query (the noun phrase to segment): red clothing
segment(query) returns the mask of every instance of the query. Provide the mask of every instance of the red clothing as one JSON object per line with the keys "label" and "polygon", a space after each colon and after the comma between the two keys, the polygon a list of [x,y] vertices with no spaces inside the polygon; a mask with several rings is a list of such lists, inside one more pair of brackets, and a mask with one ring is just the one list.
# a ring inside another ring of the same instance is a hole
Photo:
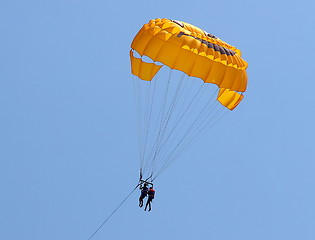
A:
{"label": "red clothing", "polygon": [[148,194],[149,197],[153,199],[155,194],[155,190],[153,189],[149,189]]}

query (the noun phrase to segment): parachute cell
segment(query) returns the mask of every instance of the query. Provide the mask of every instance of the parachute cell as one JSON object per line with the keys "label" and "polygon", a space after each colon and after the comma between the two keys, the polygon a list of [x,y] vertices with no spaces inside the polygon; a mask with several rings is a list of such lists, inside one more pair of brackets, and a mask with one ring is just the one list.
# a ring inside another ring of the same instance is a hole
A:
{"label": "parachute cell", "polygon": [[151,81],[152,79],[162,66],[163,65],[158,65],[154,63],[149,63],[142,61],[142,59],[141,58],[137,58],[133,56],[133,52],[131,51],[130,50],[130,55],[132,70],[131,68],[132,74],[133,74],[139,77],[140,79],[148,81]]}

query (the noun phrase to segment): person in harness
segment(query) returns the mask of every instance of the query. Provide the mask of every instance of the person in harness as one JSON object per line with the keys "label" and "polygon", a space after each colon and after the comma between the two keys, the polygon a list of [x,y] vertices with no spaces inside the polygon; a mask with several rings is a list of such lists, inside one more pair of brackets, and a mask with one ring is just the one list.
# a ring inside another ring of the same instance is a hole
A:
{"label": "person in harness", "polygon": [[139,207],[141,208],[143,205],[143,201],[146,196],[147,196],[148,192],[149,188],[148,190],[147,183],[142,184],[144,185],[141,184],[140,186],[141,194],[139,198]]}
{"label": "person in harness", "polygon": [[151,211],[151,203],[154,198],[155,194],[155,190],[153,189],[153,185],[152,185],[149,190],[147,194],[148,196],[148,197],[144,211],[145,210],[146,212],[147,207],[149,207],[148,211]]}

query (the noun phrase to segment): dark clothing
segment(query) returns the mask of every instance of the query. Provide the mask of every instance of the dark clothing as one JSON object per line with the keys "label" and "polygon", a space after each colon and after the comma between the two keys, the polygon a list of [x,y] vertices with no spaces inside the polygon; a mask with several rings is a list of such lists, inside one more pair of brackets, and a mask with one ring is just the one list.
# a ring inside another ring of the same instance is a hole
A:
{"label": "dark clothing", "polygon": [[141,197],[143,197],[143,198],[147,196],[148,192],[148,188],[144,186],[144,187],[141,188]]}
{"label": "dark clothing", "polygon": [[139,207],[142,207],[143,205],[143,199],[147,196],[148,192],[148,188],[145,186],[140,186],[141,192],[141,194],[139,198]]}
{"label": "dark clothing", "polygon": [[145,210],[144,208],[145,212],[148,206],[149,207],[148,211],[151,211],[151,203],[154,198],[155,192],[153,188],[150,188],[148,192],[148,199],[146,203]]}

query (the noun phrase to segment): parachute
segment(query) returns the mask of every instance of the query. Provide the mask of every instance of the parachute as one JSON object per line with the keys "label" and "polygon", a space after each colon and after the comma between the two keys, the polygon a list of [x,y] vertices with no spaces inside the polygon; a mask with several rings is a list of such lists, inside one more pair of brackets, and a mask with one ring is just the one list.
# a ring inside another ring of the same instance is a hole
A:
{"label": "parachute", "polygon": [[134,86],[137,106],[140,167],[140,175],[144,178],[153,181],[158,176],[191,145],[203,134],[224,116],[228,112],[234,109],[243,99],[243,94],[246,90],[247,82],[246,70],[248,65],[241,57],[241,51],[221,40],[217,37],[199,28],[184,22],[167,19],[154,19],[143,25],[133,40],[130,51],[131,71],[134,77]]}

